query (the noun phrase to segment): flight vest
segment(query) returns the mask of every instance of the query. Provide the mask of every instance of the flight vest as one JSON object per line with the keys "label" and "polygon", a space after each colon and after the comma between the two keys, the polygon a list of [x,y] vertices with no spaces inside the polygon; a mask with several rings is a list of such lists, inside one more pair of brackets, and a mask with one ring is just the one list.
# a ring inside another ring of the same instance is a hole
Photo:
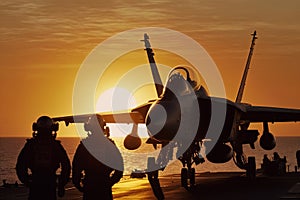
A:
{"label": "flight vest", "polygon": [[36,139],[32,139],[31,146],[31,156],[30,168],[33,173],[39,173],[52,174],[56,172],[56,171],[59,167],[59,156],[60,152],[58,150],[58,141],[53,140],[49,140],[45,141]]}

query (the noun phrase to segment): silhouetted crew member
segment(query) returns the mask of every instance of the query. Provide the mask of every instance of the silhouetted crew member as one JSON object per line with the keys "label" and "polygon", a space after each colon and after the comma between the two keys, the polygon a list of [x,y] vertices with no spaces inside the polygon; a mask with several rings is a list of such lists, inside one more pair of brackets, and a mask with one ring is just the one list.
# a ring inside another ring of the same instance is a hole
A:
{"label": "silhouetted crew member", "polygon": [[273,160],[277,162],[279,162],[281,158],[280,157],[278,153],[279,152],[274,152],[273,155]]}
{"label": "silhouetted crew member", "polygon": [[[123,171],[115,170],[101,162],[93,155],[89,152],[91,151],[103,148],[108,148],[107,143],[103,144],[104,140],[109,140],[108,143],[116,148],[114,142],[109,138],[109,130],[107,126],[105,129],[105,123],[102,118],[97,119],[96,117],[90,120],[85,126],[85,130],[89,132],[88,137],[80,142],[79,146],[77,148],[73,159],[72,166],[72,181],[75,186],[79,191],[83,192],[83,199],[86,200],[100,199],[103,200],[109,200],[113,199],[112,192],[112,186],[116,183],[121,179],[123,175]],[[102,156],[112,159],[121,159],[121,154],[117,149],[118,155],[114,156],[112,152]],[[94,145],[95,149],[88,149],[91,147],[88,145]],[[99,139],[102,144],[96,144]],[[103,132],[99,131],[100,126]],[[124,163],[122,159],[120,163]],[[84,171],[84,177],[82,176]],[[104,133],[106,137],[102,134]],[[92,142],[96,141],[96,143]]]}
{"label": "silhouetted crew member", "polygon": [[270,165],[271,161],[268,157],[267,154],[264,154],[263,161],[263,163],[266,167]]}
{"label": "silhouetted crew member", "polygon": [[300,151],[299,149],[296,153],[296,156],[298,168],[300,168]]}
{"label": "silhouetted crew member", "polygon": [[[56,131],[58,131],[58,123],[54,123],[50,117],[46,116],[43,116],[38,119],[36,123],[33,123],[33,138],[27,140],[27,141],[20,153],[17,160],[16,169],[17,175],[21,182],[28,186],[29,186],[29,200],[57,200],[56,194],[57,178],[56,172],[61,166],[61,172],[59,178],[58,196],[64,196],[64,187],[68,181],[70,174],[70,168],[71,170],[70,161],[65,150],[59,141],[55,139],[56,135]],[[31,174],[27,173],[30,168]]]}

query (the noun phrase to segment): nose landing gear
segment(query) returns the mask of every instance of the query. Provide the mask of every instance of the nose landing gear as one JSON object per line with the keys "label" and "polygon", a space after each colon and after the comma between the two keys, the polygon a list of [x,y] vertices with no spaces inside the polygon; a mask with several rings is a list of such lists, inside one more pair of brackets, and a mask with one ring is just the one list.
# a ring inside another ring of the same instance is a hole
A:
{"label": "nose landing gear", "polygon": [[182,168],[181,171],[181,186],[188,190],[189,189],[193,188],[195,185],[195,168]]}
{"label": "nose landing gear", "polygon": [[181,186],[188,190],[193,189],[195,185],[195,168],[192,168],[192,166],[195,162],[195,165],[197,165],[204,162],[204,158],[201,157],[199,151],[200,153],[200,147],[199,142],[194,142],[183,154],[183,155],[178,158],[182,163],[183,167],[181,170]]}

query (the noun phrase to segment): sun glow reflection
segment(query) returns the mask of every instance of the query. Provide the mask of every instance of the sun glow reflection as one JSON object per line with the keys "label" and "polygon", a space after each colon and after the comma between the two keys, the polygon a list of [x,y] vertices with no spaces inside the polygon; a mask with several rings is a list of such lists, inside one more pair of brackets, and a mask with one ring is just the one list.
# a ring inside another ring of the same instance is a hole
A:
{"label": "sun glow reflection", "polygon": [[[110,112],[129,111],[133,108],[137,106],[135,97],[134,97],[132,93],[126,89],[119,87],[114,87],[107,90],[100,94],[96,102],[96,112]],[[132,124],[114,124],[110,123],[108,125],[110,129],[111,135],[113,137],[124,137],[130,133],[131,133],[132,129]],[[139,127],[138,133],[140,137],[148,137],[147,130],[146,132],[146,127],[144,124],[140,124]]]}
{"label": "sun glow reflection", "polygon": [[120,87],[113,87],[103,92],[98,98],[96,104],[96,112],[103,112],[114,111],[112,112],[129,110],[135,107],[136,107],[136,102],[135,98],[130,91]]}

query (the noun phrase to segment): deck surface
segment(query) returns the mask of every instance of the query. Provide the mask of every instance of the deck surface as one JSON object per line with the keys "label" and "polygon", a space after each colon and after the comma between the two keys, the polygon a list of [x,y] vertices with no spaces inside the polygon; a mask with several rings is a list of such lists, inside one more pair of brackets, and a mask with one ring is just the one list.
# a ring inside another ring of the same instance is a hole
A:
{"label": "deck surface", "polygon": [[[282,176],[268,177],[258,174],[255,180],[251,181],[250,182],[244,173],[236,172],[224,172],[220,173],[202,173],[196,175],[196,185],[194,189],[189,192],[180,186],[180,175],[172,175],[161,177],[160,178],[161,185],[166,199],[196,199],[209,200],[216,199],[241,200],[239,199],[252,200],[293,199],[300,199],[300,173],[289,173]],[[122,180],[113,187],[113,195],[115,200],[128,199],[156,199],[146,178],[140,179],[133,179],[125,176]],[[0,200],[23,200],[27,199],[28,192],[28,188],[21,185],[18,187],[14,187],[13,185],[9,187],[0,187]],[[58,200],[69,200],[82,199],[82,195],[70,182],[66,188],[66,195],[62,198],[58,198]]]}

